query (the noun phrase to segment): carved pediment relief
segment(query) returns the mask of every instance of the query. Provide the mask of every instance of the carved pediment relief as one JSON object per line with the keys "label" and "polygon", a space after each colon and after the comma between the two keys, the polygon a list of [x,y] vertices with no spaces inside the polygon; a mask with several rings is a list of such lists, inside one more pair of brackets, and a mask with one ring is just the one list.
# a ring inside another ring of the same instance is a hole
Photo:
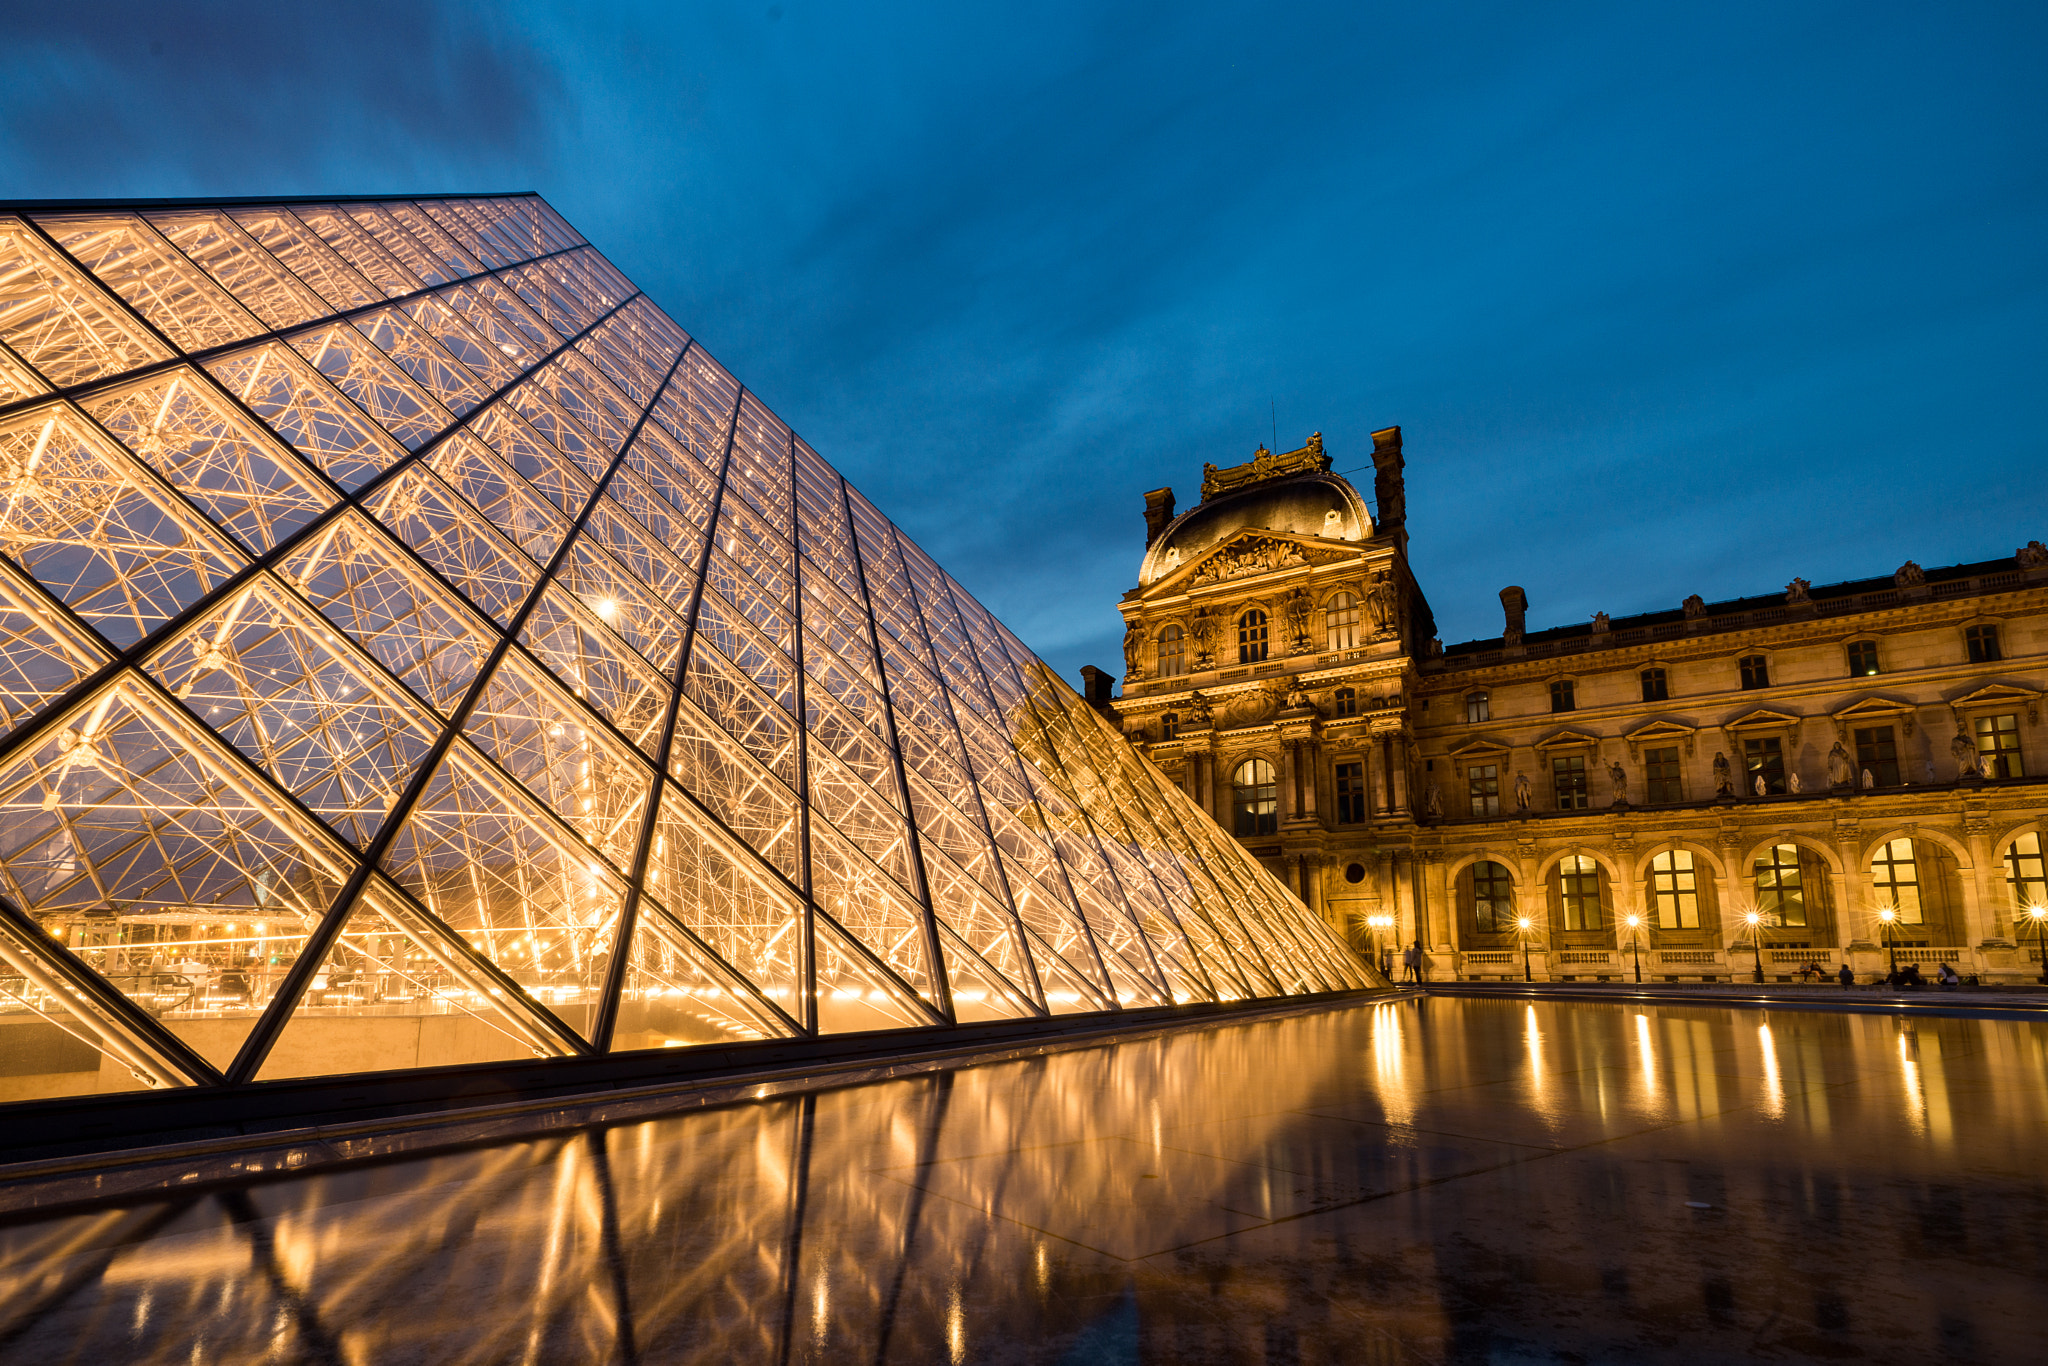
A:
{"label": "carved pediment relief", "polygon": [[1992,706],[2023,706],[2026,710],[2029,724],[2039,724],[2042,693],[2023,686],[2000,682],[1987,684],[1950,701],[1949,706],[1957,712]]}
{"label": "carved pediment relief", "polygon": [[1281,533],[1248,529],[1215,547],[1202,556],[1183,565],[1147,589],[1145,596],[1168,596],[1206,585],[1275,572],[1297,567],[1357,560],[1359,552]]}
{"label": "carved pediment relief", "polygon": [[1691,758],[1695,747],[1697,727],[1667,719],[1656,719],[1626,733],[1623,737],[1629,747],[1632,761],[1641,763],[1640,750],[1647,745],[1659,745],[1682,744],[1686,756]]}
{"label": "carved pediment relief", "polygon": [[1803,718],[1798,715],[1770,708],[1758,708],[1732,721],[1723,723],[1723,729],[1733,732],[1760,731],[1785,728],[1797,725]]}
{"label": "carved pediment relief", "polygon": [[1507,755],[1510,746],[1502,742],[1482,736],[1475,736],[1449,751],[1449,757],[1460,762],[1483,761],[1486,757]]}
{"label": "carved pediment relief", "polygon": [[1536,742],[1533,747],[1538,750],[1546,750],[1590,746],[1597,747],[1601,737],[1584,731],[1566,728]]}

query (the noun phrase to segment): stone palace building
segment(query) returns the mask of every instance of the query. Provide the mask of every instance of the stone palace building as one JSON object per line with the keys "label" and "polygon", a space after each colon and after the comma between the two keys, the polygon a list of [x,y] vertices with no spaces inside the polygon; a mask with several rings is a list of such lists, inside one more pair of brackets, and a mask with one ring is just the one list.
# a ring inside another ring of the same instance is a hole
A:
{"label": "stone palace building", "polygon": [[1432,979],[1786,979],[1810,963],[1882,974],[1894,958],[2010,982],[2039,976],[2041,935],[2048,804],[2048,549],[2035,540],[2011,557],[1927,570],[1908,561],[1892,576],[1709,603],[1696,594],[1668,611],[1530,631],[1523,589],[1504,588],[1501,636],[1443,647],[1407,556],[1401,431],[1374,433],[1375,514],[1312,436],[1304,448],[1205,473],[1198,505],[1176,516],[1172,489],[1146,493],[1147,540],[1136,587],[1124,595],[1126,671],[1120,699],[1101,670],[1086,670],[1090,698],[1197,803],[1354,944],[1383,956],[1420,940]]}

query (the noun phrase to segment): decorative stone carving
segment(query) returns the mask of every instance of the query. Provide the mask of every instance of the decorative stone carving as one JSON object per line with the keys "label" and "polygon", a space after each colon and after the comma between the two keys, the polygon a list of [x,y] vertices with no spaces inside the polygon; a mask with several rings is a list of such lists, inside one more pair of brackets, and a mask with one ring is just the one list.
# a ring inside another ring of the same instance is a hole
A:
{"label": "decorative stone carving", "polygon": [[1753,785],[1754,795],[1760,797],[1767,795],[1767,787],[1765,779],[1760,773],[1755,779]]}
{"label": "decorative stone carving", "polygon": [[1320,432],[1312,434],[1304,448],[1288,453],[1274,453],[1260,444],[1251,461],[1232,467],[1219,467],[1205,462],[1201,496],[1203,501],[1227,493],[1299,474],[1324,472],[1329,468],[1331,461],[1325,453]]}
{"label": "decorative stone carving", "polygon": [[1515,780],[1514,797],[1518,813],[1527,813],[1530,808],[1531,796],[1531,786],[1526,772],[1517,771]]}
{"label": "decorative stone carving", "polygon": [[1802,578],[1794,578],[1787,586],[1785,597],[1786,602],[1793,605],[1809,603],[1811,601],[1810,594],[1810,582]]}
{"label": "decorative stone carving", "polygon": [[1299,548],[1291,543],[1264,537],[1252,537],[1232,543],[1202,563],[1195,571],[1193,581],[1195,585],[1224,581],[1303,565],[1308,562]]}
{"label": "decorative stone carving", "polygon": [[1376,640],[1397,632],[1398,624],[1394,596],[1385,571],[1380,571],[1365,595],[1366,614],[1372,629],[1372,638]]}
{"label": "decorative stone carving", "polygon": [[1713,760],[1712,769],[1716,787],[1716,797],[1732,797],[1735,793],[1732,778],[1732,773],[1729,761],[1724,752],[1717,752]]}
{"label": "decorative stone carving", "polygon": [[1687,597],[1682,604],[1685,619],[1696,619],[1706,616],[1706,608],[1703,598],[1696,593]]}
{"label": "decorative stone carving", "polygon": [[1802,782],[1799,774],[1795,769],[1789,773],[1787,779],[1788,789],[1791,793],[1796,794],[1802,791]]}
{"label": "decorative stone carving", "polygon": [[1608,774],[1613,791],[1613,806],[1628,806],[1627,788],[1628,784],[1628,773],[1618,759],[1610,762],[1608,769]]}
{"label": "decorative stone carving", "polygon": [[1215,660],[1215,648],[1219,630],[1218,614],[1215,608],[1205,607],[1196,611],[1188,628],[1196,648],[1195,668],[1202,669],[1213,667]]}
{"label": "decorative stone carving", "polygon": [[1309,695],[1299,682],[1290,680],[1285,697],[1284,710],[1291,712],[1313,710],[1313,703]]}
{"label": "decorative stone carving", "polygon": [[2032,540],[2015,552],[2015,557],[2022,569],[2048,568],[2048,546],[2039,540]]}
{"label": "decorative stone carving", "polygon": [[1186,729],[1197,729],[1208,728],[1212,723],[1212,712],[1210,703],[1198,690],[1191,693],[1183,708],[1183,717],[1182,726]]}
{"label": "decorative stone carving", "polygon": [[1980,776],[1978,763],[1979,757],[1976,744],[1967,733],[1960,729],[1951,742],[1951,751],[1960,779]]}
{"label": "decorative stone carving", "polygon": [[1827,757],[1827,768],[1830,786],[1836,788],[1845,788],[1851,785],[1853,772],[1851,759],[1842,742],[1838,738]]}
{"label": "decorative stone carving", "polygon": [[1127,629],[1123,641],[1123,648],[1126,665],[1125,680],[1130,681],[1140,678],[1142,670],[1142,649],[1146,635],[1141,624],[1136,621],[1127,622]]}
{"label": "decorative stone carving", "polygon": [[1425,657],[1433,659],[1441,658],[1443,654],[1443,645],[1440,637],[1433,637],[1428,644]]}
{"label": "decorative stone carving", "polygon": [[1610,615],[1602,611],[1594,614],[1592,620],[1592,631],[1596,634],[1604,634],[1610,632]]}
{"label": "decorative stone carving", "polygon": [[1441,819],[1443,815],[1443,800],[1440,788],[1433,780],[1427,787],[1425,795],[1425,815],[1431,819]]}
{"label": "decorative stone carving", "polygon": [[1306,587],[1297,587],[1288,593],[1284,602],[1284,612],[1290,637],[1292,650],[1297,653],[1306,652],[1311,649],[1310,622],[1313,606],[1313,597]]}
{"label": "decorative stone carving", "polygon": [[1893,579],[1896,587],[1905,588],[1925,584],[1925,574],[1917,563],[1909,560],[1896,570]]}
{"label": "decorative stone carving", "polygon": [[1875,784],[1874,773],[1866,767],[1861,770],[1861,785],[1864,790],[1874,789]]}

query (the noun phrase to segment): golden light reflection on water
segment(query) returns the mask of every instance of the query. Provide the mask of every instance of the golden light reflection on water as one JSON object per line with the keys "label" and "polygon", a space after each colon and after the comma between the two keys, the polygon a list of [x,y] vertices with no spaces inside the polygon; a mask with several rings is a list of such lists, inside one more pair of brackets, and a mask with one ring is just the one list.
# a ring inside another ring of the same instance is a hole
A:
{"label": "golden light reflection on water", "polygon": [[[1841,1199],[1867,1222],[1916,1179],[1951,1183],[1960,1164],[2029,1171],[2048,1108],[2048,1026],[1805,1014],[1440,1000],[1396,1003],[1146,1039],[372,1167],[345,1169],[158,1204],[0,1227],[0,1338],[19,1359],[545,1362],[617,1359],[632,1342],[643,1360],[970,1362],[1003,1342],[1041,1342],[1123,1295],[1135,1267],[1164,1267],[1264,1229],[1261,1256],[1299,1253],[1304,1278],[1334,1277],[1327,1238],[1374,1248],[1386,1229],[1357,1211],[1399,1209],[1420,1229],[1483,1172],[1515,1172],[1512,1187],[1473,1186],[1483,1231],[1521,1225],[1498,1217],[1503,1188],[1541,1208],[1548,1153],[1602,1148],[1603,1201],[1645,1228],[1684,1203],[1655,1163],[1624,1161],[1636,1140],[1715,1178],[1713,1202],[1779,1209],[1791,1190],[1861,1190]],[[1574,1197],[1547,1217],[1562,1231],[1595,1217]],[[92,1313],[57,1312],[60,1284]],[[1356,1283],[1335,1281],[1320,1294],[1357,1295]]]}

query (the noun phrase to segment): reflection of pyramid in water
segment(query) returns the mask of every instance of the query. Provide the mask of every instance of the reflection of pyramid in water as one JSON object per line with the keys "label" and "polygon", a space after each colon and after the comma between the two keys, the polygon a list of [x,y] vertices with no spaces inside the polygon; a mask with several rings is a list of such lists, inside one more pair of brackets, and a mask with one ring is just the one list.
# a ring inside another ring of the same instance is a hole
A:
{"label": "reflection of pyramid in water", "polygon": [[31,211],[0,217],[0,1056],[1,1098],[592,1052],[1298,993],[1368,984],[1349,952],[940,569],[536,197]]}

